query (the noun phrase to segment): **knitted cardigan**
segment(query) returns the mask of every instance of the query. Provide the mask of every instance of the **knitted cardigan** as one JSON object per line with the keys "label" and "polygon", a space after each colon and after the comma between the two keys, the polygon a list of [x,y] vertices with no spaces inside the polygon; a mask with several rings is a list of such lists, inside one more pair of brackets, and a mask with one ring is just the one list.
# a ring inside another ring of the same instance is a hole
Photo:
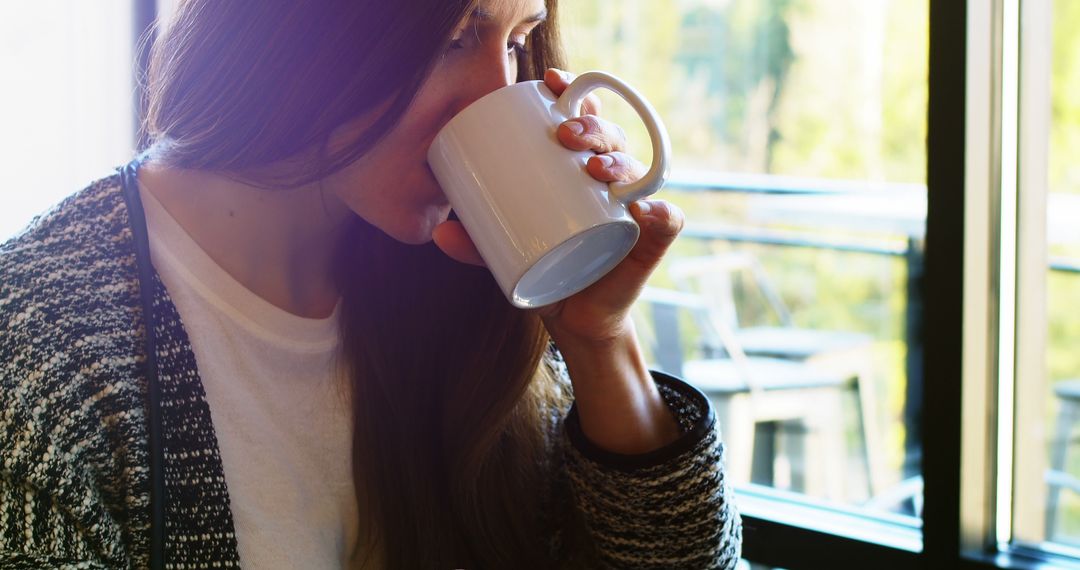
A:
{"label": "knitted cardigan", "polygon": [[[143,568],[149,563],[150,491],[144,335],[133,240],[117,174],[72,195],[0,248],[0,568]],[[621,568],[732,568],[738,560],[742,530],[722,468],[722,449],[709,403],[701,393],[675,378],[653,373],[663,396],[684,431],[679,440],[657,451],[637,456],[616,455],[595,447],[583,435],[574,408],[553,418],[549,444],[555,492],[580,524],[554,530],[547,539],[553,553],[567,565]],[[169,294],[155,273],[154,296],[164,431],[168,567],[175,568],[237,568],[239,560],[227,489],[212,420],[190,343]]]}

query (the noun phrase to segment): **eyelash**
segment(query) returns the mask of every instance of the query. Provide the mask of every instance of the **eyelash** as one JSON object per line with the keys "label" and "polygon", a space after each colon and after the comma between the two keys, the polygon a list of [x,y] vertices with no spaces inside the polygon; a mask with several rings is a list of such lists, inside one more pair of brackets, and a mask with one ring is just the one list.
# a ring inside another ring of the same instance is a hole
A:
{"label": "eyelash", "polygon": [[519,59],[527,56],[529,52],[528,49],[524,43],[512,42],[507,43],[508,51],[513,51]]}
{"label": "eyelash", "polygon": [[[529,51],[525,44],[513,41],[507,43],[508,52],[514,52],[516,56],[520,58],[528,55]],[[465,45],[461,38],[451,40],[446,50],[448,52],[461,49],[465,49]]]}

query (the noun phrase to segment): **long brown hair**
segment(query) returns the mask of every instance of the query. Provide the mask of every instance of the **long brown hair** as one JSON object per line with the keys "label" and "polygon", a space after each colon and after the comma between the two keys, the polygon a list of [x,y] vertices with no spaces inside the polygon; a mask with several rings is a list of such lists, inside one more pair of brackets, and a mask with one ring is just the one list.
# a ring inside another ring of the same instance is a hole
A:
{"label": "long brown hair", "polygon": [[[553,407],[563,405],[550,370],[541,364],[549,340],[537,316],[511,308],[486,270],[452,262],[432,245],[414,246],[399,243],[357,218],[341,242],[337,270],[342,296],[341,335],[354,415],[353,474],[361,504],[362,528],[372,529],[366,541],[388,568],[505,567],[525,568],[551,565],[539,515],[544,495],[545,433]],[[325,0],[315,3],[214,0],[186,0],[152,52],[148,84],[148,113],[144,127],[154,146],[154,159],[170,166],[227,173],[270,188],[313,182],[337,171],[364,154],[399,120],[445,47],[455,26],[473,9],[474,0]],[[549,19],[529,36],[529,58],[520,61],[519,79],[540,78],[547,67],[562,66],[556,26],[556,0],[547,0]],[[329,156],[325,150],[332,130],[388,101],[390,109],[352,145]],[[299,156],[319,156],[286,171],[269,168]]]}

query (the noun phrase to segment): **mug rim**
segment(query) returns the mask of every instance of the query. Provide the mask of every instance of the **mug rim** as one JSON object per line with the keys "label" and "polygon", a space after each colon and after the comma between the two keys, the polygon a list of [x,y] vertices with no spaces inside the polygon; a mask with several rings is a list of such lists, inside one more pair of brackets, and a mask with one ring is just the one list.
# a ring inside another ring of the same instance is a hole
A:
{"label": "mug rim", "polygon": [[[536,308],[555,303],[571,296],[594,284],[625,259],[640,238],[641,228],[628,214],[625,218],[610,219],[577,232],[547,249],[544,253],[534,260],[518,275],[512,281],[512,286],[508,298],[513,305],[520,308]],[[583,279],[568,290],[538,295],[527,298],[518,293],[524,278],[547,258],[556,253],[570,242],[601,230],[606,229],[612,226],[624,227],[633,235],[633,239],[628,241],[624,251],[613,257],[606,263],[593,271],[587,278]]]}

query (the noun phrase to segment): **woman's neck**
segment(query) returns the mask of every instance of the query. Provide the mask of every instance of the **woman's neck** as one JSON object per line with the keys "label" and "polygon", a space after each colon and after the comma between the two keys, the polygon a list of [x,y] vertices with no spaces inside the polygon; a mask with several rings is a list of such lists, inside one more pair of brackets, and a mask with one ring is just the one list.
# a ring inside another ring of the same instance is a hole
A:
{"label": "woman's neck", "polygon": [[333,255],[340,230],[352,214],[338,199],[328,192],[321,192],[318,184],[283,190],[258,188],[211,172],[175,169],[149,163],[140,168],[138,177],[143,186],[157,198],[169,213],[206,253],[236,280],[263,299],[288,312],[310,318],[330,316],[339,296],[332,274]]}

